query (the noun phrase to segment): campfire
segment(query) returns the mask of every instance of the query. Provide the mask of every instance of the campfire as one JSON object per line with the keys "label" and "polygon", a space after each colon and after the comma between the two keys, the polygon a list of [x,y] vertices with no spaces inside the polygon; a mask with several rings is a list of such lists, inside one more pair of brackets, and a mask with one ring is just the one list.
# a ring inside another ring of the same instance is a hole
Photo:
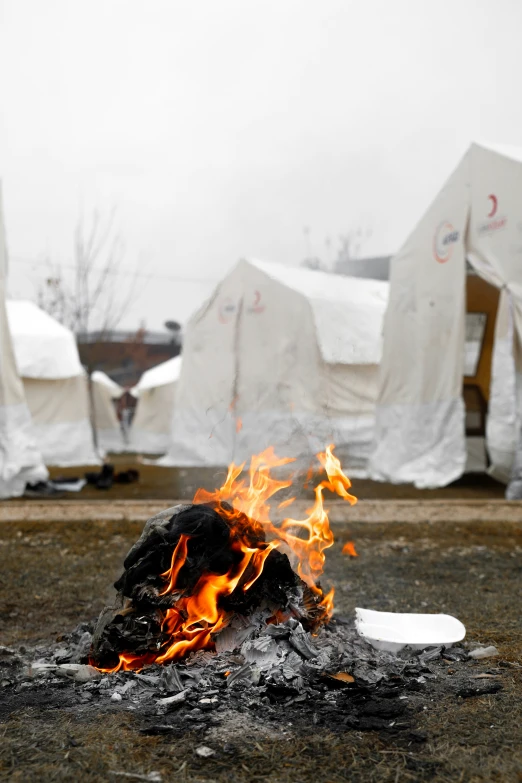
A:
{"label": "campfire", "polygon": [[[334,590],[324,591],[319,580],[323,571],[326,549],[334,543],[323,501],[324,490],[335,493],[353,505],[357,500],[349,491],[351,484],[330,446],[317,458],[326,476],[315,488],[315,499],[306,519],[285,518],[280,525],[273,523],[270,503],[276,494],[292,486],[292,479],[280,480],[272,472],[292,462],[290,458],[278,458],[271,448],[251,459],[247,480],[240,478],[245,465],[231,465],[225,482],[221,488],[213,492],[198,490],[191,504],[178,506],[151,519],[124,561],[124,572],[115,585],[118,592],[118,603],[102,612],[93,639],[89,662],[102,672],[111,673],[120,670],[138,671],[148,666],[182,660],[199,651],[227,652],[241,648],[247,662],[274,661],[282,656],[274,640],[290,632],[306,646],[332,615]],[[290,506],[296,498],[288,498],[277,504],[278,513]]]}
{"label": "campfire", "polygon": [[[322,495],[331,491],[353,505],[350,484],[331,446],[317,456],[322,470],[315,488],[315,499],[304,520],[290,517],[289,510],[299,490],[277,472],[292,461],[277,457],[271,448],[252,459],[245,479],[242,465],[231,465],[224,485],[216,492],[197,491],[192,503],[165,510],[149,520],[124,560],[124,571],[116,583],[117,601],[102,612],[96,624],[86,621],[51,645],[20,653],[10,650],[9,681],[15,698],[40,692],[43,701],[57,688],[65,704],[75,703],[80,711],[132,710],[144,733],[201,736],[215,745],[248,735],[256,740],[275,731],[285,737],[289,727],[308,736],[312,727],[326,727],[333,732],[373,730],[410,733],[410,742],[422,742],[426,737],[415,729],[417,716],[446,693],[462,699],[501,691],[503,685],[495,679],[479,682],[469,677],[474,655],[461,645],[435,645],[392,652],[374,647],[359,633],[352,616],[332,615],[334,593],[320,584],[327,549],[334,543]],[[358,554],[352,541],[337,550],[354,559]],[[195,754],[205,759],[215,752],[210,746],[196,746]]]}

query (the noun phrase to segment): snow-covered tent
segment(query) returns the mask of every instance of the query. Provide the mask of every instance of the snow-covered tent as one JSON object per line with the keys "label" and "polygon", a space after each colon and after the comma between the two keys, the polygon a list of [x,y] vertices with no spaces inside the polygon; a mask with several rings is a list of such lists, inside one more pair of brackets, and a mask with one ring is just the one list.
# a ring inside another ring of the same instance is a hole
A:
{"label": "snow-covered tent", "polygon": [[480,277],[501,291],[496,323],[486,435],[492,474],[507,479],[516,452],[520,421],[516,399],[516,384],[520,385],[522,330],[522,150],[473,144],[391,264],[390,295],[385,320],[375,443],[370,466],[372,478],[396,482],[412,482],[419,487],[443,486],[461,476],[466,466],[465,411],[463,396],[463,376],[465,372],[466,294],[466,260]]}
{"label": "snow-covered tent", "polygon": [[130,430],[129,445],[130,449],[139,453],[150,454],[163,454],[168,450],[170,441],[170,431],[172,422],[176,389],[181,369],[182,357],[177,356],[146,371],[131,392],[137,399],[136,409]]}
{"label": "snow-covered tent", "polygon": [[98,450],[104,453],[108,452],[119,453],[126,449],[121,427],[115,409],[114,401],[119,399],[124,392],[123,388],[102,371],[95,371],[91,374],[92,418],[96,433]]}
{"label": "snow-covered tent", "polygon": [[26,483],[34,483],[47,480],[48,475],[34,437],[30,413],[26,402],[23,385],[17,370],[6,310],[6,292],[7,252],[4,227],[2,201],[0,188],[0,499],[23,495]]}
{"label": "snow-covered tent", "polygon": [[30,301],[7,301],[7,314],[18,371],[23,380],[25,394],[31,415],[37,444],[47,465],[68,466],[98,464],[99,458],[95,450],[91,425],[88,386],[85,373],[80,361],[74,334]]}
{"label": "snow-covered tent", "polygon": [[389,283],[341,276],[275,264],[241,260],[217,287],[212,295],[188,323],[185,334],[182,369],[178,383],[169,450],[159,464],[187,466],[194,465],[220,466],[243,460],[271,445],[282,455],[300,458],[297,467],[309,465],[314,454],[332,442],[351,475],[364,477],[373,434],[378,365],[381,355],[381,331]]}

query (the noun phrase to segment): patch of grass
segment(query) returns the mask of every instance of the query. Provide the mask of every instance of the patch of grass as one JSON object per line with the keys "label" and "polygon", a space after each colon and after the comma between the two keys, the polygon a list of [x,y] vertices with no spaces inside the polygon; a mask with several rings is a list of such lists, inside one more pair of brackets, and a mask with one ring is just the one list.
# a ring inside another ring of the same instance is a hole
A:
{"label": "patch of grass", "polygon": [[[0,751],[0,769],[5,779],[27,783],[46,781],[119,781],[127,779],[110,773],[123,772],[144,775],[159,771],[163,781],[236,781],[240,783],[259,780],[275,783],[365,781],[380,783],[400,781],[515,781],[522,770],[522,756],[519,727],[507,744],[491,737],[488,721],[479,717],[490,712],[492,705],[477,705],[462,707],[455,723],[435,710],[426,724],[437,728],[437,736],[421,747],[406,738],[394,740],[371,733],[363,734],[354,732],[334,734],[316,730],[307,735],[282,739],[236,740],[224,745],[210,741],[189,732],[182,737],[150,737],[139,734],[132,715],[100,713],[95,718],[79,720],[70,712],[55,710],[44,713],[27,710],[17,714],[4,728]],[[200,759],[194,751],[201,744],[211,745],[216,754],[208,759]],[[467,733],[469,740],[453,738],[461,726]]]}
{"label": "patch of grass", "polygon": [[[436,523],[430,524],[351,525],[328,553],[325,580],[336,584],[336,607],[349,614],[356,605],[399,611],[446,611],[459,617],[467,625],[469,639],[498,646],[502,657],[516,665],[501,668],[504,690],[498,694],[462,700],[451,694],[428,704],[428,709],[416,716],[416,726],[427,733],[426,743],[410,737],[348,731],[332,734],[319,727],[301,728],[288,738],[254,740],[234,735],[227,749],[199,734],[153,737],[139,734],[139,721],[129,713],[77,711],[69,708],[15,710],[0,727],[0,777],[12,781],[126,781],[110,771],[139,773],[160,772],[164,781],[266,781],[273,783],[359,781],[380,783],[410,781],[447,781],[465,783],[522,781],[522,669],[518,668],[522,643],[520,608],[522,601],[522,525],[513,524]],[[1,637],[3,645],[46,643],[83,621],[94,619],[111,595],[111,585],[120,574],[124,556],[139,534],[143,524],[123,522],[87,523],[21,523],[4,523],[0,527],[2,566],[0,573]],[[359,557],[352,559],[340,554],[345,537],[354,540]],[[193,753],[198,744],[210,744],[217,753],[208,760],[200,759]],[[477,674],[499,665],[497,658],[474,663]]]}

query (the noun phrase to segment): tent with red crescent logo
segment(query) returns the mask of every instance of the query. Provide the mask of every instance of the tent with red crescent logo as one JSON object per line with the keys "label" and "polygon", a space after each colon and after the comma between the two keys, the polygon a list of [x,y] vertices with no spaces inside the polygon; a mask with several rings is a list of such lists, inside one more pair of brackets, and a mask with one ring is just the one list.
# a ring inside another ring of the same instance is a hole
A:
{"label": "tent with red crescent logo", "polygon": [[159,464],[187,466],[221,466],[242,461],[270,446],[283,455],[302,459],[303,468],[324,445],[332,442],[350,475],[365,477],[373,435],[379,361],[381,356],[382,322],[387,300],[388,283],[244,259],[235,266],[186,326],[181,372],[178,381],[168,452]]}
{"label": "tent with red crescent logo", "polygon": [[[384,337],[377,411],[375,447],[370,462],[371,476],[377,480],[412,483],[421,488],[444,486],[461,476],[467,464],[465,396],[469,389],[465,350],[466,332],[470,319],[466,312],[467,264],[478,277],[500,292],[495,313],[484,313],[482,326],[494,334],[492,356],[484,357],[489,385],[483,394],[488,470],[494,477],[506,481],[522,472],[522,461],[515,457],[520,450],[522,310],[522,150],[473,143],[391,263],[389,302],[384,322]],[[474,313],[475,325],[479,325],[480,314]]]}
{"label": "tent with red crescent logo", "polygon": [[46,480],[48,476],[32,430],[32,423],[24,392],[24,388],[18,373],[7,316],[6,303],[7,252],[3,219],[3,212],[0,190],[0,498],[4,498],[23,495],[26,483],[35,483]]}

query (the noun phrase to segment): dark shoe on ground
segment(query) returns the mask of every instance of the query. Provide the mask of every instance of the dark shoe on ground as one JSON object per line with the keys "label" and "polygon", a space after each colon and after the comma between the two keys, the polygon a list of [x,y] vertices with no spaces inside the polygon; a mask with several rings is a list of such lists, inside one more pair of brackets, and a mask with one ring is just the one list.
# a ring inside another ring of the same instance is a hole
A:
{"label": "dark shoe on ground", "polygon": [[139,481],[139,471],[133,469],[129,469],[118,473],[114,476],[114,483],[123,484],[127,484],[134,483]]}
{"label": "dark shoe on ground", "polygon": [[96,485],[97,489],[103,490],[107,490],[111,488],[113,483],[114,475],[114,466],[109,464],[104,464],[97,480]]}
{"label": "dark shoe on ground", "polygon": [[24,497],[31,498],[39,498],[56,497],[62,494],[60,491],[53,487],[51,483],[47,482],[39,482],[32,484],[27,484],[24,491]]}

